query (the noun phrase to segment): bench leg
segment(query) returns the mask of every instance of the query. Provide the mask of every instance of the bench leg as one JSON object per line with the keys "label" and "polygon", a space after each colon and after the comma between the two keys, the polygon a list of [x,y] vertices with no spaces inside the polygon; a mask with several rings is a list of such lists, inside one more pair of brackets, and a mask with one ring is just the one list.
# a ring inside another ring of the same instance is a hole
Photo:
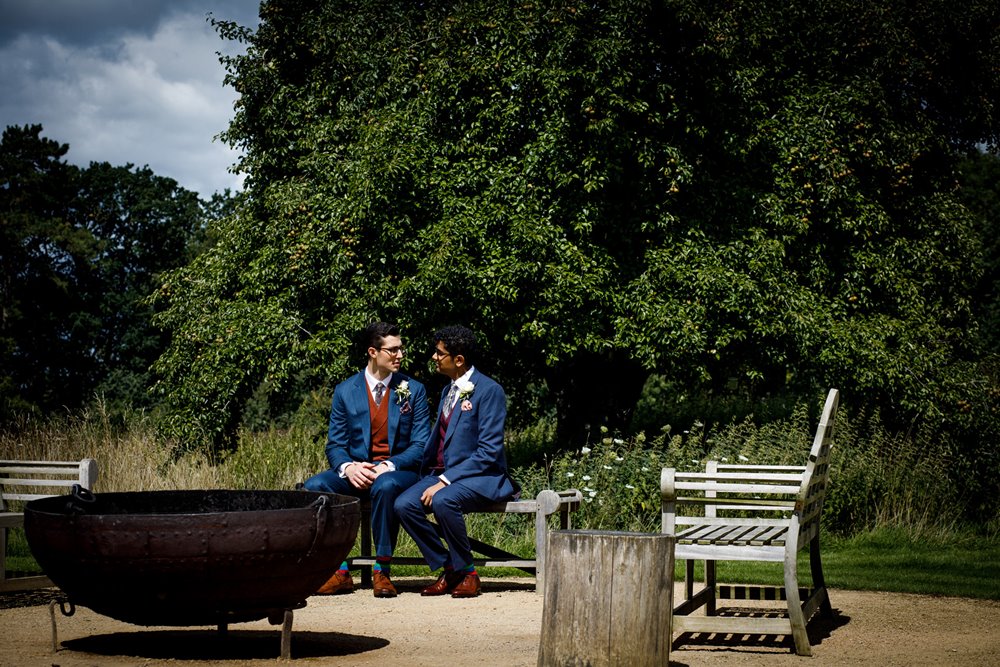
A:
{"label": "bench leg", "polygon": [[819,534],[810,541],[810,563],[813,586],[815,591],[814,595],[820,595],[819,608],[821,614],[828,618],[833,617],[833,612],[825,584],[820,553],[820,543]]}
{"label": "bench leg", "polygon": [[[360,530],[361,541],[360,542],[360,554],[362,558],[370,559],[373,558],[372,552],[373,548],[372,543],[371,516],[370,510],[364,510],[361,515]],[[368,565],[360,565],[362,587],[367,587],[372,585],[372,567]]]}
{"label": "bench leg", "polygon": [[536,547],[535,560],[536,593],[540,594],[544,592],[545,565],[546,558],[548,529],[547,524],[547,517],[540,508],[536,513],[535,524],[535,543]]}
{"label": "bench leg", "polygon": [[811,648],[807,634],[805,619],[800,598],[797,577],[797,550],[792,549],[786,556],[784,564],[784,572],[785,592],[788,609],[789,622],[796,653],[802,656],[811,656]]}
{"label": "bench leg", "polygon": [[712,616],[717,613],[717,608],[716,604],[718,596],[716,565],[716,561],[712,560],[706,560],[704,564],[705,566],[705,591],[707,592],[706,607],[706,615]]}

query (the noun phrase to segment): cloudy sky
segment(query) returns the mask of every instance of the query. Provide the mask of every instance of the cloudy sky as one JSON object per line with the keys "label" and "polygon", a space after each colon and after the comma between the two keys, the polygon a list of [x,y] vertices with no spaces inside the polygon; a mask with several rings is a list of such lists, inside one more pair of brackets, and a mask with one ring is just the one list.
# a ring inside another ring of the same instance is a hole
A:
{"label": "cloudy sky", "polygon": [[236,154],[214,137],[226,128],[233,115],[234,90],[222,84],[225,73],[215,52],[231,52],[238,47],[219,38],[206,20],[207,14],[253,28],[258,25],[258,0],[0,0],[0,127],[42,124],[44,137],[69,145],[66,161],[83,167],[94,161],[116,165],[149,166],[156,175],[170,177],[206,198],[226,188],[240,189],[240,179],[229,172]]}

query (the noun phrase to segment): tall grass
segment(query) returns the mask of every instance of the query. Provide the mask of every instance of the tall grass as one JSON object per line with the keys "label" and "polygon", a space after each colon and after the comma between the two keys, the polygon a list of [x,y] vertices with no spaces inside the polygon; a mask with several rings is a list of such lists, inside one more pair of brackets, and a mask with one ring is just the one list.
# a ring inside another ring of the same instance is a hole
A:
{"label": "tall grass", "polygon": [[[604,432],[599,443],[571,451],[552,453],[555,430],[552,419],[540,419],[530,428],[508,434],[508,452],[525,497],[533,497],[543,488],[580,488],[585,500],[573,517],[574,527],[652,532],[660,529],[659,475],[663,466],[695,471],[709,459],[765,464],[803,464],[815,431],[807,404],[793,409],[789,416],[760,426],[748,420],[709,430],[696,421],[691,429],[676,433],[667,425],[651,436],[641,432],[630,436]],[[153,422],[143,413],[132,413],[123,420],[112,420],[99,404],[88,411],[43,423],[19,424],[16,431],[0,432],[0,459],[72,460],[90,456],[99,462],[99,476],[94,491],[233,488],[240,489],[286,489],[326,466],[321,432],[313,425],[240,433],[236,450],[213,460],[198,452],[184,451],[157,437]],[[823,518],[826,531],[846,537],[880,530],[915,541],[932,538],[944,542],[970,530],[961,520],[964,502],[950,476],[950,447],[919,427],[908,433],[891,433],[884,428],[878,415],[852,415],[843,406],[838,417],[829,492]],[[480,514],[469,517],[470,533],[514,553],[531,554],[534,548],[532,521],[522,515]],[[990,544],[998,539],[1000,520],[995,515],[991,521],[970,529]],[[399,555],[416,555],[414,544],[402,537]]]}

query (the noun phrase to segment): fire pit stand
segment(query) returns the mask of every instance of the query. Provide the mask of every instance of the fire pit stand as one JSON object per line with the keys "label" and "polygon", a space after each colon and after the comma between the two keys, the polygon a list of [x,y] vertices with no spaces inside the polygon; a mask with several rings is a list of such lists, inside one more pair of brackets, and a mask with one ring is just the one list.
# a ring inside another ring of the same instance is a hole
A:
{"label": "fire pit stand", "polygon": [[[291,660],[291,634],[294,614],[292,609],[284,609],[281,619],[271,616],[267,619],[273,625],[281,624],[280,658],[284,660]],[[75,614],[75,605],[71,602],[59,599],[54,599],[48,604],[51,627],[52,652],[57,654],[59,649],[56,616],[56,608],[58,607],[63,616],[70,617]],[[220,623],[217,628],[220,634],[228,633],[228,623]]]}

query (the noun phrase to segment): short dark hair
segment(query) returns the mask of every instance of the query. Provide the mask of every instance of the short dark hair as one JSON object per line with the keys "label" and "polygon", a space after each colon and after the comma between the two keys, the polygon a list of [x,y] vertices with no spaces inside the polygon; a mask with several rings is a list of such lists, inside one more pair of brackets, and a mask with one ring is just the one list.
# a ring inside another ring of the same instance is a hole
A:
{"label": "short dark hair", "polygon": [[389,336],[400,336],[398,325],[379,321],[370,324],[365,328],[360,338],[360,343],[362,356],[367,357],[367,350],[373,347],[377,349],[381,348],[384,339]]}
{"label": "short dark hair", "polygon": [[447,350],[453,357],[462,355],[467,365],[474,365],[478,359],[479,349],[474,332],[469,328],[457,325],[443,327],[435,332],[432,339],[432,345],[436,347],[437,342],[441,342]]}

